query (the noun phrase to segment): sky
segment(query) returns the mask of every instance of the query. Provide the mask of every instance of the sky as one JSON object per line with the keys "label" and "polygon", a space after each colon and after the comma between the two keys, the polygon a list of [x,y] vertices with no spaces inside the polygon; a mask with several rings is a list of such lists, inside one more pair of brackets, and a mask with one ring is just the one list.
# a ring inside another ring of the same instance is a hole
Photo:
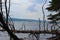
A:
{"label": "sky", "polygon": [[[14,18],[25,19],[34,19],[38,20],[40,18],[42,21],[43,19],[42,6],[44,4],[45,0],[11,0],[11,7],[10,14],[9,15]],[[48,8],[49,2],[51,0],[47,0],[47,1],[44,7],[45,15],[46,15],[45,19],[47,20],[47,16],[49,13],[46,9],[47,6]]]}

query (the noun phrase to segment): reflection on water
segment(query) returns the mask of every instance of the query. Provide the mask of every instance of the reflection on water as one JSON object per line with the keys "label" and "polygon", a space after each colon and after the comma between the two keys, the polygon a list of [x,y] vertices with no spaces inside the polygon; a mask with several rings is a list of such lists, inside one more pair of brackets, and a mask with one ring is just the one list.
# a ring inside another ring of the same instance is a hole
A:
{"label": "reflection on water", "polygon": [[[14,23],[15,29],[22,30],[24,30],[24,26],[25,26],[25,30],[39,30],[39,22],[28,22],[18,21],[14,21]],[[9,40],[10,39],[8,34],[6,33],[8,32],[0,32],[0,40]],[[29,33],[27,34],[19,33],[15,34],[20,38],[24,38],[27,39],[25,38],[30,39],[32,40],[33,39],[29,37]],[[50,34],[45,34],[47,35],[41,34],[40,35],[40,40],[46,40],[46,38],[53,36]],[[43,30],[43,23],[41,21],[41,30]],[[50,31],[50,26],[49,29]],[[47,26],[47,25],[46,24],[46,26]]]}

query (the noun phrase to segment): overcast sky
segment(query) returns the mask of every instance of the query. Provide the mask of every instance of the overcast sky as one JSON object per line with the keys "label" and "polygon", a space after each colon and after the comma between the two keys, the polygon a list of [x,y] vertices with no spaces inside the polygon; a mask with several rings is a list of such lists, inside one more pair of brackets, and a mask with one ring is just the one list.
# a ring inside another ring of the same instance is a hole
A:
{"label": "overcast sky", "polygon": [[[10,16],[14,18],[25,19],[36,19],[40,18],[42,20],[43,19],[42,6],[45,1],[46,0],[11,0],[11,7]],[[45,9],[48,5],[49,4],[49,0],[47,0],[47,2],[45,6],[44,7],[45,15],[47,16],[49,14],[47,10]],[[47,20],[47,17],[46,18]]]}

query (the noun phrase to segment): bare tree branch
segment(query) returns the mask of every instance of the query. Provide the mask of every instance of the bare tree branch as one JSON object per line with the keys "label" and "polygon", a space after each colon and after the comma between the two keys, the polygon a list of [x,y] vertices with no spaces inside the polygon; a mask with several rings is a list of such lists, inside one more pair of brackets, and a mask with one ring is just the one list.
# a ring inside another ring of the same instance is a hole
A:
{"label": "bare tree branch", "polygon": [[42,6],[43,18],[44,23],[43,21],[44,29],[45,31],[45,18],[44,7],[47,1],[48,0],[46,0],[44,4]]}

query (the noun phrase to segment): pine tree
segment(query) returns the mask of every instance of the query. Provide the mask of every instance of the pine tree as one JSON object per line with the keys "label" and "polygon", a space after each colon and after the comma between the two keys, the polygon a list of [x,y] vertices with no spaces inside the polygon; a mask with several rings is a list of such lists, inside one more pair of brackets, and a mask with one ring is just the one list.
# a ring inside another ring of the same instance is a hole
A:
{"label": "pine tree", "polygon": [[[57,25],[59,23],[60,19],[60,0],[52,0],[48,3],[50,3],[49,7],[45,8],[49,11],[52,12],[56,12],[56,14],[52,15],[51,13],[48,17],[48,18],[50,21],[50,23]],[[58,38],[60,40],[60,34]],[[58,26],[59,27],[60,29],[60,26]]]}

